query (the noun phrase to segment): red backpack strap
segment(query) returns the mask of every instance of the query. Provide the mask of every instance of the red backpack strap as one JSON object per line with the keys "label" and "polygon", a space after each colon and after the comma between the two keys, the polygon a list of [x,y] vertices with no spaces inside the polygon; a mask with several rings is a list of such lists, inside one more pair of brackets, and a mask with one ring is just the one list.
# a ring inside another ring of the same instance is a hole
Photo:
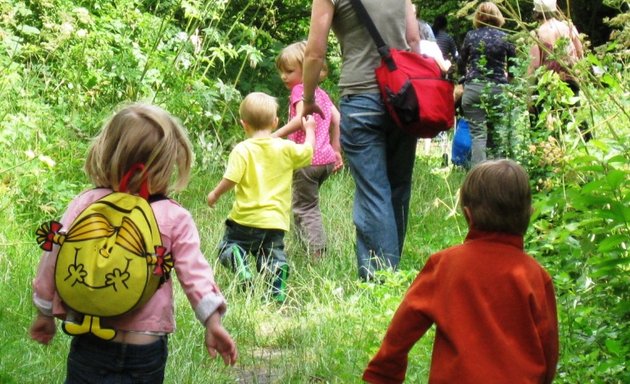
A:
{"label": "red backpack strap", "polygon": [[120,182],[119,187],[119,192],[128,192],[128,183],[132,176],[137,172],[142,172],[142,179],[140,187],[139,195],[148,201],[149,197],[149,193],[147,176],[145,172],[145,165],[141,163],[137,163],[132,165],[130,169],[125,173]]}

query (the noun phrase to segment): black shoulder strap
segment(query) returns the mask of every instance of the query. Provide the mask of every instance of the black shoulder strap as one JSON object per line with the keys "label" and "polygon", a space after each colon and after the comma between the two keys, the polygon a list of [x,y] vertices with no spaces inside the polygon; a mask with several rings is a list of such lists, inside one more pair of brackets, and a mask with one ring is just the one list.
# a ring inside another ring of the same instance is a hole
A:
{"label": "black shoulder strap", "polygon": [[154,195],[150,195],[148,199],[149,203],[151,203],[162,200],[166,200],[170,198],[167,195],[163,194],[152,194]]}
{"label": "black shoulder strap", "polygon": [[359,19],[363,21],[364,24],[374,41],[377,47],[379,53],[382,58],[389,57],[389,48],[382,38],[375,25],[373,21],[369,15],[365,7],[360,0],[351,0],[351,3]]}

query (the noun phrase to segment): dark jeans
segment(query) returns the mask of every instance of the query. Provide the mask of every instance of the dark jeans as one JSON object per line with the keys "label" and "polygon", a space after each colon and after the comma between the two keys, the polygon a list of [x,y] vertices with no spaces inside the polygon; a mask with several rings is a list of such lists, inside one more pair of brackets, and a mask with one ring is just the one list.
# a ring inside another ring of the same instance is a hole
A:
{"label": "dark jeans", "polygon": [[167,336],[151,344],[141,345],[125,344],[103,340],[90,334],[73,337],[67,361],[67,371],[66,384],[158,384],[163,382],[165,367],[168,356]]}
{"label": "dark jeans", "polygon": [[281,267],[287,268],[286,255],[284,248],[284,231],[279,229],[264,229],[245,226],[228,219],[226,222],[225,233],[222,241],[219,246],[219,258],[221,263],[225,266],[236,272],[238,268],[233,255],[233,247],[237,246],[242,254],[244,263],[247,264],[247,258],[244,256],[251,252],[256,258],[256,268],[258,272],[268,269],[273,275]]}

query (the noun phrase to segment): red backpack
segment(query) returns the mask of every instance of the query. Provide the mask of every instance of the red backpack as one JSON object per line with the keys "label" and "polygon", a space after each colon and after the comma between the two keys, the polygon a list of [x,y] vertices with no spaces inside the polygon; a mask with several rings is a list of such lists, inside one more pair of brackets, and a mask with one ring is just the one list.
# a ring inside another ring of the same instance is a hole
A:
{"label": "red backpack", "polygon": [[441,71],[434,59],[411,52],[389,49],[388,56],[383,58],[381,64],[375,71],[382,98],[392,118],[401,129],[417,137],[424,138],[432,138],[441,132],[448,130],[454,126],[455,111],[453,93],[454,86],[452,82],[443,78]]}

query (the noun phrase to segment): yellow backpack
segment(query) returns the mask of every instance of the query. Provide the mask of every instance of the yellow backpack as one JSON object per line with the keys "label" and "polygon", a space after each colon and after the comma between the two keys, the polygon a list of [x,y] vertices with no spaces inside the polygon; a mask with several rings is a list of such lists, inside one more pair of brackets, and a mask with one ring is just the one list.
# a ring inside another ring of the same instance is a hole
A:
{"label": "yellow backpack", "polygon": [[[171,255],[165,253],[156,219],[147,198],[123,192],[112,192],[91,204],[77,216],[66,233],[61,230],[61,224],[53,221],[42,225],[37,232],[38,242],[43,250],[50,251],[54,243],[60,245],[55,268],[55,284],[60,297],[69,308],[83,315],[81,324],[64,321],[63,329],[67,334],[76,335],[90,332],[103,339],[110,340],[116,336],[116,330],[101,328],[99,318],[119,316],[139,307],[147,302],[163,282],[168,279],[173,263]],[[120,190],[126,190],[127,176],[121,184]],[[149,191],[143,188],[147,197]]]}

